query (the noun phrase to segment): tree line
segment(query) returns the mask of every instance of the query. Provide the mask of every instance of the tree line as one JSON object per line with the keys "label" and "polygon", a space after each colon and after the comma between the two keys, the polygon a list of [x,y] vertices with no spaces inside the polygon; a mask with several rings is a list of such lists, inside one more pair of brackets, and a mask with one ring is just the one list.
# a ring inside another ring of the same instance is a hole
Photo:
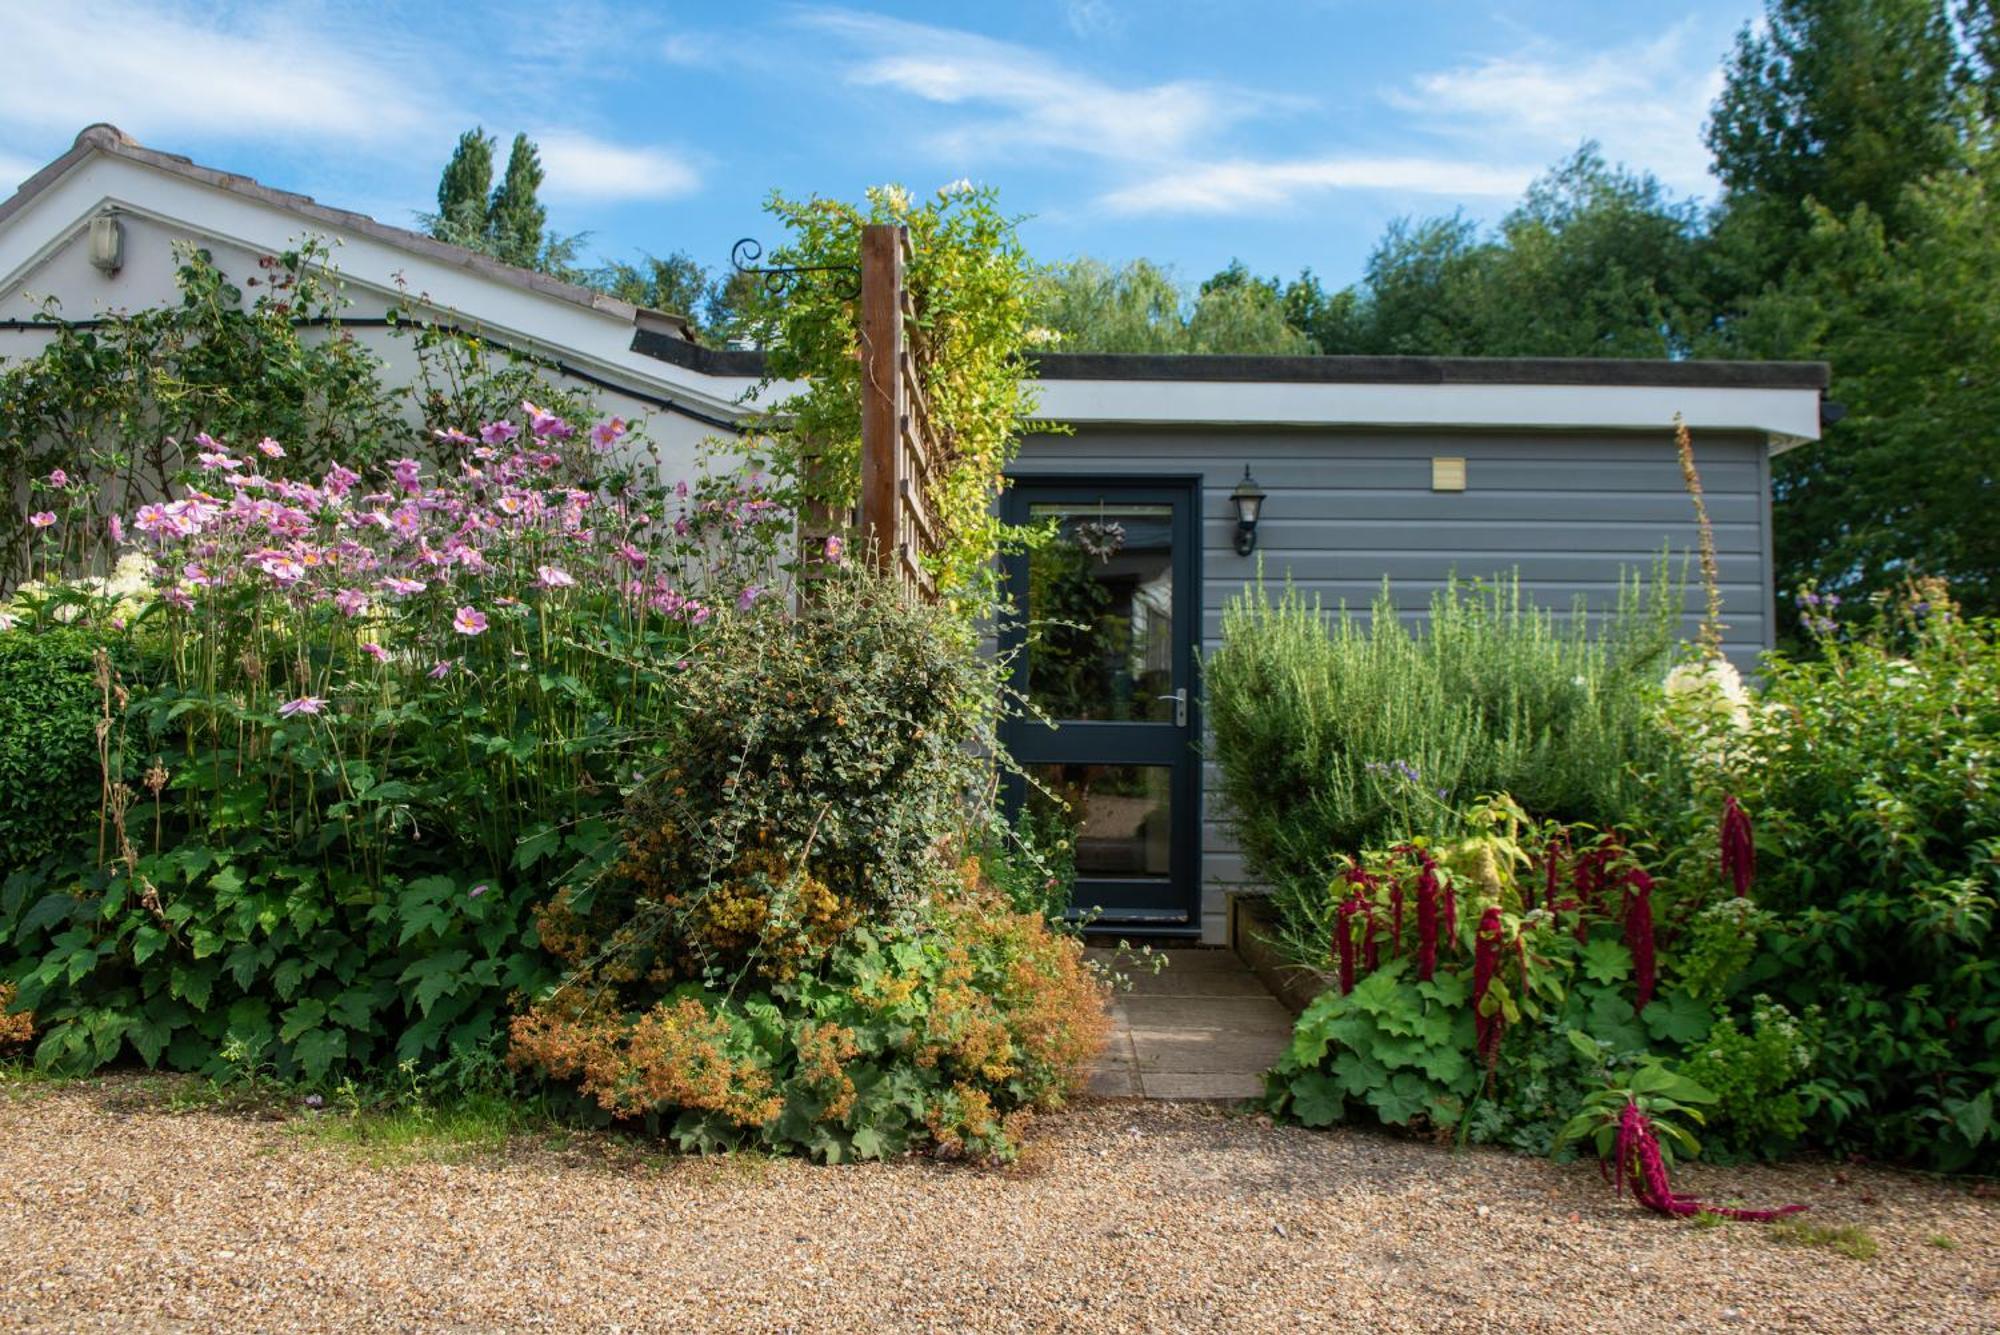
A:
{"label": "tree line", "polygon": [[[1967,611],[2000,613],[2000,143],[2000,0],[1767,0],[1764,21],[1739,32],[1703,134],[1721,190],[1710,205],[1676,196],[1641,166],[1612,164],[1589,142],[1537,180],[1496,226],[1483,227],[1459,212],[1394,222],[1370,252],[1359,281],[1332,289],[1308,267],[1288,281],[1233,263],[1193,287],[1147,258],[1117,264],[1086,256],[1044,267],[1039,318],[1055,349],[1093,352],[1798,359],[1828,360],[1844,416],[1815,447],[1783,453],[1774,464],[1777,576],[1786,612],[1801,588],[1861,597],[1920,575],[1945,575]],[[719,276],[684,253],[581,266],[579,239],[547,232],[533,144],[518,136],[498,185],[493,182],[494,140],[475,130],[462,138],[441,179],[434,234],[649,305],[686,313],[709,337],[739,337],[759,324],[757,287],[738,274]]]}

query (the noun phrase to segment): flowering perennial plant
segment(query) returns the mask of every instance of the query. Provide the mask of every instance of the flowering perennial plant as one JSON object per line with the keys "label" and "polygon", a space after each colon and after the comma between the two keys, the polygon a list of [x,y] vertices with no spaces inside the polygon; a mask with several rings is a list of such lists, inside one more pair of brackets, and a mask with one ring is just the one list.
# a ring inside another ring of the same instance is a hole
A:
{"label": "flowering perennial plant", "polygon": [[620,787],[658,762],[680,672],[719,613],[780,583],[777,542],[788,521],[758,479],[726,475],[668,488],[613,446],[625,430],[615,421],[585,431],[530,402],[519,418],[439,434],[430,457],[300,474],[282,443],[198,439],[200,464],[168,495],[141,505],[122,527],[143,572],[139,591],[42,584],[13,601],[20,636],[66,619],[133,646],[101,694],[106,837],[65,861],[17,870],[0,901],[0,947],[22,959],[21,991],[42,1018],[44,1059],[92,1066],[131,1045],[145,1061],[207,1066],[231,1037],[262,1051],[282,1072],[317,1077],[392,1049],[398,1058],[432,1059],[495,1041],[510,993],[544,976],[526,912],[555,876],[611,859]]}

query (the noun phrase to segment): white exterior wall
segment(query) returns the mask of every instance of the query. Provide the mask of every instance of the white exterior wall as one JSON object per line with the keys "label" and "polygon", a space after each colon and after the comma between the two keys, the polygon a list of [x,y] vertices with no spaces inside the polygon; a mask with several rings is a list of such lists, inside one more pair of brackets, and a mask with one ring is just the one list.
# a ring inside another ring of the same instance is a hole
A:
{"label": "white exterior wall", "polygon": [[[127,216],[120,219],[124,232],[124,264],[117,273],[106,275],[90,265],[87,230],[77,231],[0,291],[0,319],[32,320],[52,296],[62,319],[81,320],[179,303],[177,244],[195,243],[209,250],[217,266],[243,292],[246,304],[254,300],[258,289],[246,286],[247,279],[268,277],[257,265],[261,253],[144,217]],[[670,480],[694,477],[703,442],[729,434],[645,400],[550,371],[548,379],[590,397],[602,416],[619,416],[631,423],[659,451],[663,476]],[[380,375],[385,387],[399,391],[416,380],[417,362],[409,336],[375,326],[348,329],[349,334],[383,363]],[[343,277],[342,289],[351,303],[341,314],[351,320],[376,320],[398,303],[398,295]],[[46,332],[0,328],[0,366],[34,357],[50,339]],[[481,326],[449,310],[418,307],[424,318],[481,333]],[[520,346],[497,331],[492,336],[512,346]]]}

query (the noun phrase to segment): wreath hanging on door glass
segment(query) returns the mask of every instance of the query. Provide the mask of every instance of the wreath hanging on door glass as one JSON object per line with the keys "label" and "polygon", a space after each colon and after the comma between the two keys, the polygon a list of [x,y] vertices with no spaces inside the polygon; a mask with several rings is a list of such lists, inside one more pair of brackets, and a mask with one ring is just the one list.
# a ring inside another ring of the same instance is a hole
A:
{"label": "wreath hanging on door glass", "polygon": [[1074,539],[1078,547],[1087,554],[1107,563],[1126,544],[1127,536],[1123,525],[1104,516],[1100,507],[1100,517],[1085,520],[1077,524]]}

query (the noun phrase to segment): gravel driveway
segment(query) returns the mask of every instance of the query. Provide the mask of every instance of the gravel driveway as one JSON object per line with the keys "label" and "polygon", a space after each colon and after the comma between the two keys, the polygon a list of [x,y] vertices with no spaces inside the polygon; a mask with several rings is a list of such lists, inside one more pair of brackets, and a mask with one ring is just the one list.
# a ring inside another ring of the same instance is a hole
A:
{"label": "gravel driveway", "polygon": [[1457,1154],[1368,1132],[1311,1133],[1204,1106],[1098,1102],[1046,1121],[1021,1165],[1002,1172],[918,1161],[831,1169],[759,1157],[677,1159],[597,1136],[467,1159],[373,1166],[342,1150],[308,1145],[280,1125],[212,1111],[170,1113],[126,1079],[0,1091],[0,1328],[29,1330],[1208,1329],[1294,1330],[1993,1329],[2000,1326],[2000,1203],[1955,1184],[1821,1164],[1686,1173],[1689,1189],[1756,1202],[1809,1201],[1819,1224],[1864,1224],[1880,1246],[1871,1261],[1778,1241],[1759,1225],[1701,1228],[1648,1216],[1611,1197],[1594,1172],[1491,1151]]}

